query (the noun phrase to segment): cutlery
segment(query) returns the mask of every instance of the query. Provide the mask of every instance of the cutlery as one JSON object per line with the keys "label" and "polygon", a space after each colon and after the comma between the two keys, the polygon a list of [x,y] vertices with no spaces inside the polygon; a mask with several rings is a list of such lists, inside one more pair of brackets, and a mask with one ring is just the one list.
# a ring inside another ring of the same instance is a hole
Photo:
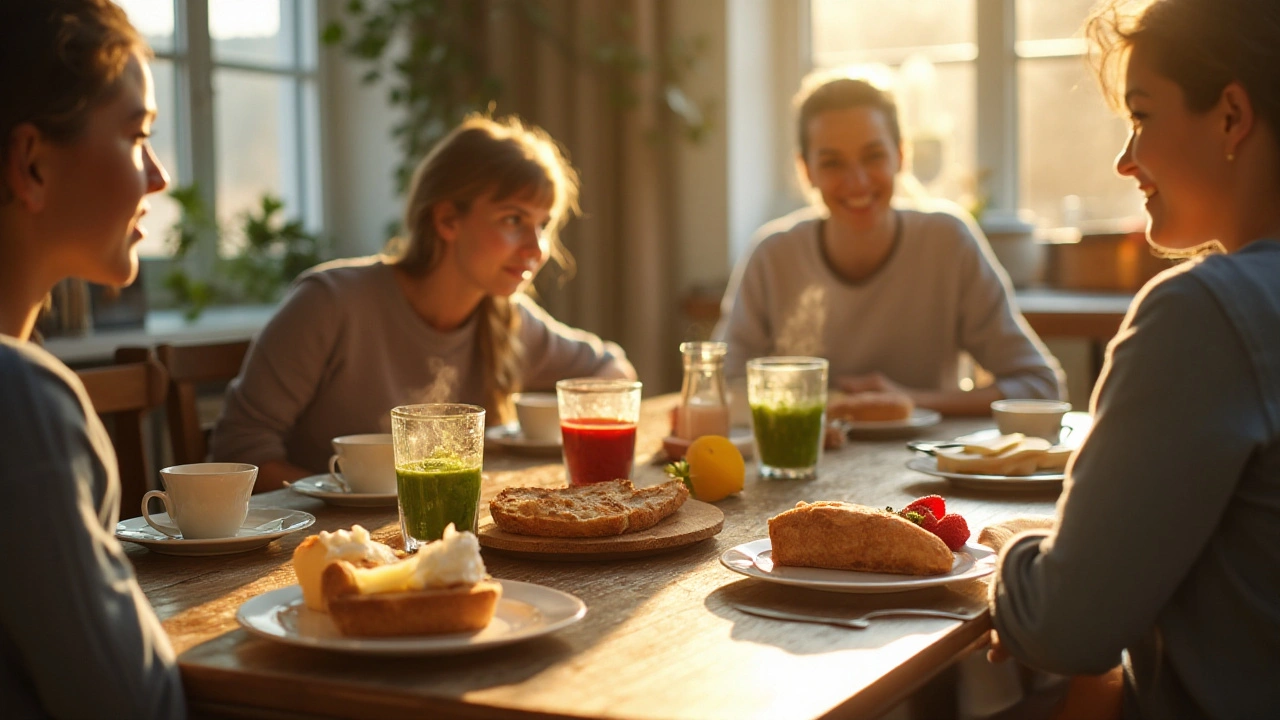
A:
{"label": "cutlery", "polygon": [[869,625],[869,620],[877,617],[902,616],[934,617],[964,621],[972,619],[978,615],[930,609],[891,608],[872,611],[855,618],[836,618],[786,612],[733,603],[732,607],[742,612],[772,619],[823,624],[856,629],[866,629]]}
{"label": "cutlery", "polygon": [[924,453],[930,455],[934,455],[936,450],[941,449],[964,447],[965,443],[953,441],[937,441],[913,440],[906,444],[907,448],[913,451]]}

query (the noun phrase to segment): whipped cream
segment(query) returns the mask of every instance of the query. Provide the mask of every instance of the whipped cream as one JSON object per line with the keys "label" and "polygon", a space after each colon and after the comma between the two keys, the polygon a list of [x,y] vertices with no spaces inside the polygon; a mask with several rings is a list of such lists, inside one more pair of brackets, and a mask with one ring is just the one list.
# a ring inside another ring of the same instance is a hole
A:
{"label": "whipped cream", "polygon": [[442,539],[428,544],[419,548],[416,558],[417,565],[409,584],[412,589],[440,588],[456,585],[472,585],[486,578],[486,569],[480,554],[480,547],[477,537],[469,531],[458,532],[452,523],[445,528]]}
{"label": "whipped cream", "polygon": [[395,562],[397,558],[391,548],[382,543],[373,541],[368,530],[359,525],[355,525],[349,530],[339,530],[332,532],[323,531],[319,533],[319,541],[326,548],[325,560],[321,567],[337,560],[344,560],[354,563],[366,560],[379,565]]}

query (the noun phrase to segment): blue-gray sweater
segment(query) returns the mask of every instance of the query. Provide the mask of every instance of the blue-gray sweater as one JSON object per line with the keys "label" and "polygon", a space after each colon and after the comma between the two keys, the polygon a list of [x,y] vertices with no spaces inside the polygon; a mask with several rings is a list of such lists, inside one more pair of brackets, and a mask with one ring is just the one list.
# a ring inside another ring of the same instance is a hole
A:
{"label": "blue-gray sweater", "polygon": [[1062,674],[1099,673],[1119,663],[1125,650],[1127,718],[1280,718],[1280,589],[1280,241],[1257,241],[1232,254],[1215,256],[1165,272],[1143,289],[1113,342],[1093,401],[1096,425],[1071,464],[1054,531],[1023,535],[1006,545],[992,596],[995,626],[1013,655],[1027,663]]}

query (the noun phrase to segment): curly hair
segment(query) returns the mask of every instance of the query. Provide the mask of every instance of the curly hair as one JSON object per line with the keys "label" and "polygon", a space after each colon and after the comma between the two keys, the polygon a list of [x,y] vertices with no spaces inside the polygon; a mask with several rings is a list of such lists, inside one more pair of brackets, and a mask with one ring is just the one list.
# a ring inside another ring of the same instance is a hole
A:
{"label": "curly hair", "polygon": [[1158,72],[1180,86],[1189,110],[1202,113],[1217,104],[1226,85],[1238,81],[1248,94],[1259,116],[1273,132],[1280,130],[1280,76],[1274,69],[1280,66],[1280,4],[1250,0],[1109,0],[1094,11],[1086,23],[1086,34],[1092,45],[1091,59],[1105,96],[1114,108],[1123,109],[1122,63],[1135,46],[1141,46]]}

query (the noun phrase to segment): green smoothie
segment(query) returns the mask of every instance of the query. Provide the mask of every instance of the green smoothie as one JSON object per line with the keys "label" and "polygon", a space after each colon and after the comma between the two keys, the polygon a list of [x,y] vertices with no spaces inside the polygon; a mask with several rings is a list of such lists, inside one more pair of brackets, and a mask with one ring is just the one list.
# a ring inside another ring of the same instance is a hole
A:
{"label": "green smoothie", "polygon": [[817,405],[797,407],[782,405],[775,406],[751,405],[755,439],[761,462],[770,467],[789,469],[805,469],[817,465],[819,448],[823,434],[823,418],[826,405]]}
{"label": "green smoothie", "polygon": [[406,535],[406,546],[410,545],[408,538],[424,543],[440,539],[446,526],[452,522],[459,531],[476,531],[478,506],[481,494],[481,466],[467,467],[455,459],[429,459],[398,466],[396,470],[402,532]]}

